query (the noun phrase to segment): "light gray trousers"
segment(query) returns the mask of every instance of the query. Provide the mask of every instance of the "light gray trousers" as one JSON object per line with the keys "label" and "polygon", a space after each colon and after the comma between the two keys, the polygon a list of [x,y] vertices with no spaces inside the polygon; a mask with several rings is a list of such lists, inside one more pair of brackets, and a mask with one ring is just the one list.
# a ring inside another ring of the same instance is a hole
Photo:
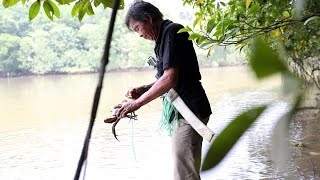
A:
{"label": "light gray trousers", "polygon": [[[201,155],[202,143],[203,139],[191,126],[185,119],[179,119],[179,122],[177,124],[173,123],[172,146],[173,161],[174,173],[174,180],[201,180],[200,175]],[[208,123],[209,117],[201,120],[206,124]]]}

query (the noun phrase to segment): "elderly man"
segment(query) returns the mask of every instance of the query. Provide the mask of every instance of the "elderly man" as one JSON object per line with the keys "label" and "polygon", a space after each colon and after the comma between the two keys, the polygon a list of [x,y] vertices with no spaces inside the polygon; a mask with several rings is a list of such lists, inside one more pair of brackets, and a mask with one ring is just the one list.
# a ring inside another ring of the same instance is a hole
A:
{"label": "elderly man", "polygon": [[[123,104],[117,112],[117,116],[124,117],[129,113],[134,111],[167,92],[172,88],[176,91],[190,109],[203,123],[207,124],[211,111],[210,105],[208,99],[200,81],[201,79],[197,58],[192,42],[188,40],[188,33],[177,33],[183,26],[168,20],[164,20],[162,14],[157,7],[147,2],[141,1],[135,1],[130,7],[126,16],[125,23],[129,29],[139,34],[139,36],[145,39],[150,40],[155,42],[155,46],[154,50],[157,58],[157,80],[153,83],[130,89],[126,95],[133,100]],[[172,147],[174,167],[174,180],[200,180],[199,174],[201,161],[202,138],[176,110],[175,108],[171,108],[170,116],[165,119],[172,128]]]}

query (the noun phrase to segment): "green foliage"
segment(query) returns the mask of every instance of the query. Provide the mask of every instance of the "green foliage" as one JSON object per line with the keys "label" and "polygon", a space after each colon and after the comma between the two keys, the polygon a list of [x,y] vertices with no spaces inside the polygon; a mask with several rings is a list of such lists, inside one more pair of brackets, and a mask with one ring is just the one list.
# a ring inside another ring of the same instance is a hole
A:
{"label": "green foliage", "polygon": [[219,135],[214,141],[211,146],[203,163],[202,168],[203,171],[207,170],[215,166],[220,162],[242,135],[255,121],[264,111],[267,107],[267,105],[263,105],[263,106],[256,107],[245,112],[244,112],[235,118]]}
{"label": "green foliage", "polygon": [[231,0],[225,3],[221,0],[200,0],[194,1],[188,0],[184,0],[184,4],[192,5],[197,11],[195,14],[195,19],[192,27],[187,27],[179,31],[189,32],[190,38],[201,48],[207,49],[209,55],[216,45],[224,46],[235,45],[241,50],[245,50],[249,58],[252,44],[252,39],[256,37],[261,37],[265,39],[267,44],[271,44],[271,48],[279,50],[284,49],[280,54],[282,59],[286,60],[293,70],[306,80],[311,80],[320,88],[320,79],[316,77],[319,75],[320,49],[320,1],[309,0],[305,0],[304,3],[298,3],[302,0],[295,1],[291,0],[258,0],[254,1],[250,0],[245,0],[241,1],[235,0]]}
{"label": "green foliage", "polygon": [[[113,0],[96,0],[92,1],[88,0],[37,0],[35,1],[28,1],[27,5],[28,4],[32,4],[31,5],[29,9],[29,19],[32,20],[37,16],[39,11],[40,11],[41,3],[45,13],[50,20],[53,21],[53,16],[57,17],[59,20],[60,16],[60,11],[59,6],[62,5],[67,5],[74,4],[72,9],[69,13],[73,16],[71,17],[78,16],[78,21],[82,21],[84,16],[87,14],[88,15],[93,15],[95,14],[92,6],[97,7],[101,5],[105,8],[104,9],[113,7]],[[11,7],[17,4],[20,0],[3,0],[2,5],[6,8]],[[124,9],[124,0],[120,0],[120,4],[119,9]],[[25,4],[27,0],[22,0],[22,4]]]}
{"label": "green foliage", "polygon": [[[46,12],[39,11],[38,17],[30,22],[25,15],[25,9],[19,5],[15,7],[7,9],[0,8],[0,27],[0,41],[1,45],[0,52],[0,77],[9,73],[12,75],[35,74],[67,73],[86,72],[95,72],[99,69],[101,57],[105,40],[108,18],[110,14],[110,10],[106,10],[102,7],[96,8],[95,13],[99,16],[93,16],[89,19],[83,19],[81,24],[75,19],[66,16],[69,11],[73,7],[61,6],[60,16],[62,18],[52,22],[48,21]],[[108,71],[129,68],[145,68],[148,66],[146,62],[148,56],[153,55],[153,44],[144,40],[127,29],[122,20],[123,12],[118,12],[120,20],[116,22],[114,37],[110,51],[110,62],[108,66]],[[52,17],[58,17],[55,14],[50,11]],[[39,9],[43,5],[37,4]],[[46,2],[50,3],[51,0]]]}

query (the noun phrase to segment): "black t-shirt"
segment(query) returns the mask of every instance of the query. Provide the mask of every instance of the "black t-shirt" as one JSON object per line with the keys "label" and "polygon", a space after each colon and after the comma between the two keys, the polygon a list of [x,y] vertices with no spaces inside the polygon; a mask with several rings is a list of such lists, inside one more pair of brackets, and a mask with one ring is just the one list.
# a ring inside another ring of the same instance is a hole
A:
{"label": "black t-shirt", "polygon": [[157,58],[157,78],[161,77],[166,69],[170,67],[178,68],[178,80],[176,85],[174,88],[182,99],[195,115],[199,118],[206,118],[212,113],[208,99],[202,86],[200,81],[201,79],[198,63],[195,51],[193,47],[192,41],[188,40],[189,35],[186,32],[182,33],[176,33],[184,26],[165,19],[160,28],[158,39],[156,40],[155,51]]}

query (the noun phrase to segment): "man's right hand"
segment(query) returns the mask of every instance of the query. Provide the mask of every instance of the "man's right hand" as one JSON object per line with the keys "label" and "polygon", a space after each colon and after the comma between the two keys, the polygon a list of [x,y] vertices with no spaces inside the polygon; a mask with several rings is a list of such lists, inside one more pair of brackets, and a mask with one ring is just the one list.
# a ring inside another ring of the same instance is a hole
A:
{"label": "man's right hand", "polygon": [[125,96],[131,99],[137,99],[144,93],[148,90],[147,88],[143,86],[139,86],[139,87],[132,88],[128,90]]}

